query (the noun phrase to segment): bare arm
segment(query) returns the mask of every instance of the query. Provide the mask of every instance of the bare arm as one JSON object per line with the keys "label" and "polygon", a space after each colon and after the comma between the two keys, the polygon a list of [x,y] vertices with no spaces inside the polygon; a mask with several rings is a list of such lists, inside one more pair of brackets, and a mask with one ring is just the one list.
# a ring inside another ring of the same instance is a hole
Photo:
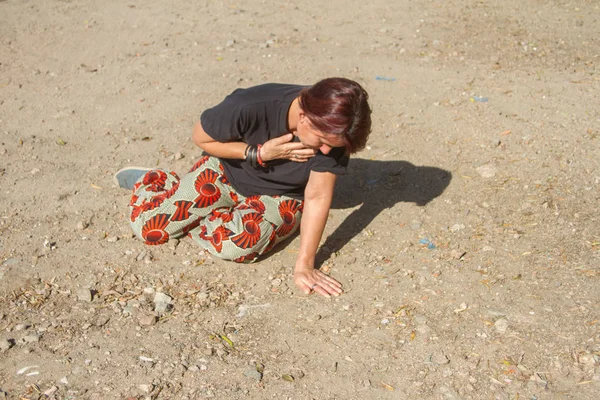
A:
{"label": "bare arm", "polygon": [[202,127],[201,123],[197,122],[193,130],[192,139],[195,144],[209,154],[215,157],[233,159],[245,159],[244,152],[247,146],[244,142],[230,142],[226,143],[218,142],[207,134]]}
{"label": "bare arm", "polygon": [[[287,134],[280,137],[272,139],[263,144],[261,151],[261,156],[264,162],[275,159],[287,159],[296,162],[305,162],[315,154],[314,149],[309,149],[300,143],[290,142],[293,138],[293,134]],[[236,142],[219,142],[214,139],[205,132],[200,122],[197,122],[193,130],[192,139],[195,144],[209,154],[215,157],[233,159],[245,159],[245,151],[248,145],[242,141]]]}
{"label": "bare arm", "polygon": [[299,288],[307,294],[312,290],[328,297],[332,295],[337,296],[342,292],[341,285],[338,281],[315,269],[314,263],[316,254],[327,220],[333,196],[336,175],[332,173],[311,171],[308,183],[305,190],[305,197],[300,231],[300,248],[294,272],[294,281]]}

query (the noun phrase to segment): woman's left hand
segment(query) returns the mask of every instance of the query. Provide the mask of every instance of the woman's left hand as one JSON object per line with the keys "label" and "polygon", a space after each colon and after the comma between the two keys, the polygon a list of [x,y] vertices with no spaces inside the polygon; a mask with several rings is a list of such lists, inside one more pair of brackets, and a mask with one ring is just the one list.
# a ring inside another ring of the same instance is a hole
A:
{"label": "woman's left hand", "polygon": [[293,278],[294,282],[304,293],[309,294],[313,291],[327,297],[334,296],[338,296],[343,292],[342,285],[338,281],[317,269],[311,268],[299,268],[297,267],[294,272]]}

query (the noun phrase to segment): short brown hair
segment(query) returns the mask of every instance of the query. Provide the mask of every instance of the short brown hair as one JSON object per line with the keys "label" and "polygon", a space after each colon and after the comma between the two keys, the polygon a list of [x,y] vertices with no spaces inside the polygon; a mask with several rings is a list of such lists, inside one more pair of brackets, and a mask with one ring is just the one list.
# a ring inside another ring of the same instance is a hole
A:
{"label": "short brown hair", "polygon": [[344,78],[325,78],[312,86],[301,91],[299,100],[300,106],[314,127],[324,133],[342,136],[349,153],[355,153],[365,148],[371,129],[371,109],[368,103],[368,94],[357,82]]}

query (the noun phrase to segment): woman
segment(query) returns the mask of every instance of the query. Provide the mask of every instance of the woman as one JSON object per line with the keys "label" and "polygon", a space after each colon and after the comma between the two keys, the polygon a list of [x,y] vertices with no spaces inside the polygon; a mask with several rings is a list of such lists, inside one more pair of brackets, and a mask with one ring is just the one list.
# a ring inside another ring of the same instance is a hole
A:
{"label": "woman", "polygon": [[300,247],[294,271],[294,282],[305,293],[316,292],[327,297],[342,294],[340,282],[314,268],[315,257],[327,219],[333,195],[336,176],[345,173],[350,155],[364,148],[371,128],[371,112],[366,91],[356,82],[342,78],[327,78],[310,87],[284,84],[267,84],[234,91],[218,105],[203,112],[193,131],[193,141],[208,154],[197,162],[188,174],[181,179],[173,172],[128,168],[119,171],[115,176],[120,186],[134,188],[130,205],[132,227],[137,236],[149,244],[163,244],[169,239],[188,235],[216,257],[239,262],[251,262],[300,229]]}

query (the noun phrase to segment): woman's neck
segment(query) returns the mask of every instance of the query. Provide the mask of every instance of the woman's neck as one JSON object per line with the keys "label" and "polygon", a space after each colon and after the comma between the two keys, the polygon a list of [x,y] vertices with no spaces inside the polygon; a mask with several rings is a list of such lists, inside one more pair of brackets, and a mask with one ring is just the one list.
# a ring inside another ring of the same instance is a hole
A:
{"label": "woman's neck", "polygon": [[289,131],[290,132],[296,131],[298,124],[300,108],[299,103],[299,98],[295,98],[292,102],[289,108],[287,118],[287,123]]}

